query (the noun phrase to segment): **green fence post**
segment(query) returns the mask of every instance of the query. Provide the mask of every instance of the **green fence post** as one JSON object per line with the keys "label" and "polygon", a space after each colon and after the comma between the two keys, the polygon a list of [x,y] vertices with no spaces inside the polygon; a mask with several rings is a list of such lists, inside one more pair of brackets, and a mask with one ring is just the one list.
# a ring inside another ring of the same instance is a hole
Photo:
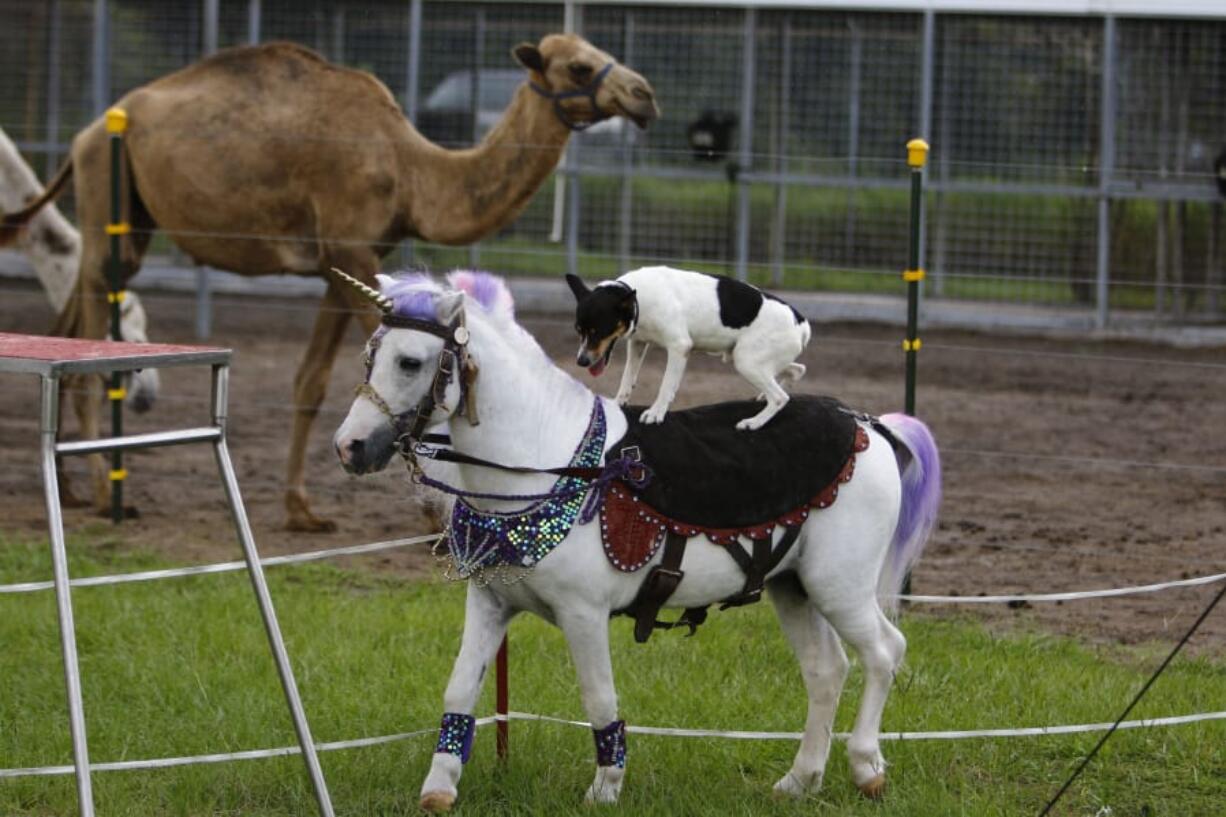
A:
{"label": "green fence post", "polygon": [[920,284],[926,275],[920,264],[920,236],[923,202],[923,170],[926,164],[929,146],[923,139],[915,138],[907,143],[907,161],[911,171],[910,227],[908,267],[901,275],[908,288],[908,312],[906,336],[902,344],[906,357],[905,410],[908,415],[915,415],[916,357],[922,343],[918,337],[918,304]]}
{"label": "green fence post", "polygon": [[[911,171],[910,227],[908,265],[901,275],[908,287],[908,314],[906,335],[902,345],[906,356],[906,369],[904,409],[906,414],[914,416],[917,360],[917,353],[922,346],[918,334],[918,305],[920,284],[926,275],[920,264],[920,236],[923,202],[923,170],[926,164],[929,146],[925,140],[916,137],[907,143],[907,161]],[[909,572],[903,580],[902,594],[911,594],[911,577]]]}
{"label": "green fence post", "polygon": [[[107,264],[108,300],[110,311],[110,334],[115,341],[123,340],[120,328],[121,304],[126,295],[122,279],[122,237],[131,231],[130,224],[123,220],[122,181],[122,163],[123,137],[128,125],[127,114],[123,109],[112,107],[105,114],[106,131],[109,135],[111,155],[111,218],[105,229],[109,239],[109,256]],[[112,453],[112,462],[109,476],[112,487],[111,517],[113,522],[118,523],[123,520],[123,482],[126,477],[122,452],[117,450]],[[113,437],[122,436],[122,411],[125,391],[120,373],[112,371],[107,394],[111,404],[112,432]]]}

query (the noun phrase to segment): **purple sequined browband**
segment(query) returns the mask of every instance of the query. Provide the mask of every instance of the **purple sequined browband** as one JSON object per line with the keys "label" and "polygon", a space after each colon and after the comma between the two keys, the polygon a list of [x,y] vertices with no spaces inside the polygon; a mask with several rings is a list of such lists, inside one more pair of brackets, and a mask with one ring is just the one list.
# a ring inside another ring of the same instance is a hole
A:
{"label": "purple sequined browband", "polygon": [[[447,535],[447,546],[457,574],[464,579],[470,577],[484,569],[499,566],[530,568],[551,552],[569,533],[580,512],[587,489],[593,485],[590,480],[566,476],[559,478],[543,500],[522,511],[503,513],[477,510],[461,498],[455,502]],[[603,458],[607,424],[601,401],[598,397],[594,403],[589,425],[570,462],[571,467],[597,467]]]}

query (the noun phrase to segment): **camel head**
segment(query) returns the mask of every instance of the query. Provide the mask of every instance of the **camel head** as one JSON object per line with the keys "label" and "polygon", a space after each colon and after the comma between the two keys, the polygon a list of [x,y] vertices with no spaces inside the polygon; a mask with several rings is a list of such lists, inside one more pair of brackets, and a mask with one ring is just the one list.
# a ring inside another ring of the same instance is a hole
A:
{"label": "camel head", "polygon": [[554,34],[543,37],[538,46],[523,42],[512,50],[515,60],[530,72],[530,80],[534,91],[553,101],[555,110],[563,123],[575,130],[580,130],[598,121],[619,115],[628,118],[642,129],[661,115],[651,85],[643,76],[617,62],[612,56],[574,34]]}

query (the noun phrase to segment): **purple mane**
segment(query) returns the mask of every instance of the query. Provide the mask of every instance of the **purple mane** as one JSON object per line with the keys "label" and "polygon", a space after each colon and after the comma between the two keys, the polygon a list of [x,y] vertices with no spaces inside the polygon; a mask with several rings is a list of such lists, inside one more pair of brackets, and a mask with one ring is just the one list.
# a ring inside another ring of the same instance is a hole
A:
{"label": "purple mane", "polygon": [[485,311],[492,314],[503,313],[513,315],[514,306],[512,296],[503,279],[490,273],[477,271],[458,270],[446,275],[447,283],[454,288],[463,291],[479,303]]}
{"label": "purple mane", "polygon": [[[385,275],[378,276],[382,294],[393,300],[393,314],[430,321],[437,321],[435,301],[445,290],[428,275],[414,272],[401,274],[394,277]],[[497,276],[485,272],[457,270],[447,275],[446,282],[450,287],[464,292],[481,306],[487,313],[513,315],[513,298],[504,281]]]}
{"label": "purple mane", "polygon": [[393,277],[381,275],[379,279],[382,294],[393,300],[393,313],[400,316],[436,322],[435,298],[441,291],[437,283],[422,273],[407,273]]}

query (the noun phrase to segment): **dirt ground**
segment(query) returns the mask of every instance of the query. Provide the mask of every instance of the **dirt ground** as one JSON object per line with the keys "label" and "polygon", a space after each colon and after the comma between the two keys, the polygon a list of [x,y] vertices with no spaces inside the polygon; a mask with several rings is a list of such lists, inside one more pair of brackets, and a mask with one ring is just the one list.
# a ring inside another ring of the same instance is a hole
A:
{"label": "dirt ground", "polygon": [[[943,452],[945,477],[941,524],[914,576],[914,593],[968,596],[1131,586],[1226,571],[1226,355],[1219,349],[1184,350],[1136,343],[1008,337],[930,330],[920,356],[917,413],[931,425]],[[332,376],[330,393],[314,427],[308,458],[314,510],[340,524],[335,534],[305,535],[284,532],[282,498],[293,376],[310,332],[315,304],[304,300],[259,307],[250,300],[218,298],[212,343],[235,349],[231,402],[231,448],[259,547],[265,555],[378,541],[429,532],[420,501],[396,464],[380,475],[358,479],[343,474],[329,445],[361,374],[359,330],[352,329]],[[129,457],[128,496],[142,514],[114,531],[118,545],[151,549],[186,563],[240,558],[208,449],[202,447],[141,452]],[[1025,605],[922,605],[927,613],[975,615],[991,621],[1070,633],[1092,641],[1133,643],[1151,639],[1172,644],[1193,622],[1220,584],[1111,599]],[[799,391],[826,393],[873,413],[900,410],[904,394],[899,329],[873,325],[816,325]],[[10,375],[0,396],[0,525],[6,533],[35,539],[46,533],[37,451],[37,379]],[[194,425],[207,420],[207,373],[200,369],[164,370],[162,399],[149,415],[127,415],[131,432]],[[687,374],[677,406],[749,396],[749,386],[717,359],[697,356]],[[0,289],[0,331],[43,333],[53,319],[39,292],[11,284]],[[193,343],[191,299],[165,295],[145,297],[155,340]],[[569,320],[527,315],[520,318],[558,363],[591,382],[571,361],[575,342]],[[405,574],[438,573],[438,566],[421,546],[348,559],[350,564]],[[1222,653],[1226,624],[1225,607],[1209,618],[1192,644],[1198,652]],[[657,352],[649,358],[636,397],[647,401],[655,392],[664,357]],[[66,514],[69,529],[108,530],[112,525],[81,509]],[[620,371],[620,358],[595,386],[611,395]],[[73,459],[67,467],[77,487],[85,488],[85,462]]]}

